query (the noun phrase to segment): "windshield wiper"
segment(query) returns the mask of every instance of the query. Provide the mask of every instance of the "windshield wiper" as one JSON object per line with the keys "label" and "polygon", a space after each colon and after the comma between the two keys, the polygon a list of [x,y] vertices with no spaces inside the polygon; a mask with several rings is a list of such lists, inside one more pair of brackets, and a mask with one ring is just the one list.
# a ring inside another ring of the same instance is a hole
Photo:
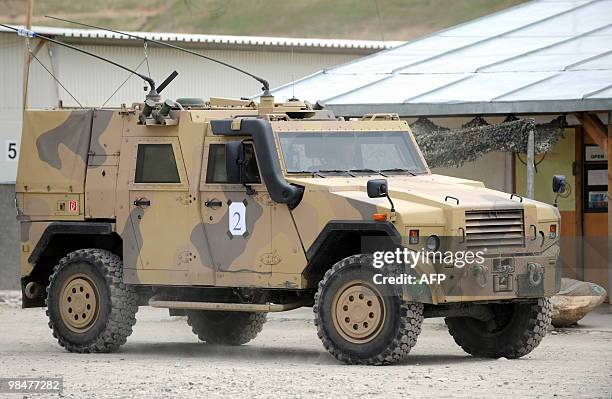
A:
{"label": "windshield wiper", "polygon": [[304,171],[290,171],[287,173],[305,174],[309,174],[313,176],[313,177],[315,176],[324,178],[326,177],[322,175],[316,171],[302,170]]}
{"label": "windshield wiper", "polygon": [[375,170],[367,168],[363,168],[361,169],[352,169],[348,170],[351,172],[360,173],[370,173],[379,174],[383,176],[384,177],[388,177],[380,171]]}
{"label": "windshield wiper", "polygon": [[324,173],[342,173],[347,174],[352,177],[354,177],[356,176],[349,171],[345,170],[329,169],[331,170],[317,170],[317,172]]}
{"label": "windshield wiper", "polygon": [[382,169],[381,172],[404,172],[408,173],[413,176],[416,176],[416,174],[411,171],[407,169],[401,168],[391,168],[389,169]]}

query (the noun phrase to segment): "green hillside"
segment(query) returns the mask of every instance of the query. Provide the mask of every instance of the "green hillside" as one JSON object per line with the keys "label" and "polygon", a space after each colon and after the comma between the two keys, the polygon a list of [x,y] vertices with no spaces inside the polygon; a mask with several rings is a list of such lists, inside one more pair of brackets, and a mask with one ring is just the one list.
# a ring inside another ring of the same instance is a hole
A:
{"label": "green hillside", "polygon": [[[521,0],[312,0],[303,2],[271,0],[153,0],[144,1],[123,0],[34,0],[34,25],[65,26],[43,17],[48,14],[95,24],[101,24],[118,29],[215,34],[306,37],[387,40],[405,40],[447,27],[521,3]],[[0,0],[0,22],[23,24],[24,0]]]}

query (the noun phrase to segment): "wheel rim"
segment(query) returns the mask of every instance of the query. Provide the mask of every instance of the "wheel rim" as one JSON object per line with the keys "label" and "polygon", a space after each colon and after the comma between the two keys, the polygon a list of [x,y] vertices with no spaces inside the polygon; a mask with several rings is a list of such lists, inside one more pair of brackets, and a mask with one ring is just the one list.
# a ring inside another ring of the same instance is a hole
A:
{"label": "wheel rim", "polygon": [[78,333],[84,333],[90,329],[97,319],[99,311],[99,294],[96,286],[90,278],[82,273],[74,275],[64,283],[61,289],[59,308],[61,317],[65,325],[72,331]]}
{"label": "wheel rim", "polygon": [[345,339],[350,342],[360,344],[366,343],[372,340],[380,333],[386,314],[384,301],[378,289],[362,281],[352,281],[340,288],[335,296],[332,307],[332,316],[334,324],[339,334]]}

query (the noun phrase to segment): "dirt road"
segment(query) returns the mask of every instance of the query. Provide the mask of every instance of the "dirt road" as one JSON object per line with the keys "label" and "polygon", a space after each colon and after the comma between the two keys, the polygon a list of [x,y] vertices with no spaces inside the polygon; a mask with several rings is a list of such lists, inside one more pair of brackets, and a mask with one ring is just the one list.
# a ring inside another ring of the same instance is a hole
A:
{"label": "dirt road", "polygon": [[[454,344],[441,319],[426,320],[422,334],[407,363],[385,367],[347,366],[337,363],[323,348],[316,335],[310,308],[272,315],[259,338],[242,347],[215,347],[199,343],[182,318],[169,317],[166,311],[140,307],[134,333],[119,353],[109,354],[81,355],[68,353],[57,345],[50,332],[43,309],[22,309],[0,301],[0,377],[15,377],[56,376],[64,378],[64,398],[98,398],[249,397],[382,397],[387,398],[404,397],[435,398],[458,397],[466,398],[487,397],[504,398],[559,397],[612,398],[612,318],[606,306],[584,320],[580,328],[559,330],[549,335],[533,353],[520,360],[483,360],[470,357]],[[8,398],[20,396],[4,394]],[[41,395],[28,395],[33,399]]]}

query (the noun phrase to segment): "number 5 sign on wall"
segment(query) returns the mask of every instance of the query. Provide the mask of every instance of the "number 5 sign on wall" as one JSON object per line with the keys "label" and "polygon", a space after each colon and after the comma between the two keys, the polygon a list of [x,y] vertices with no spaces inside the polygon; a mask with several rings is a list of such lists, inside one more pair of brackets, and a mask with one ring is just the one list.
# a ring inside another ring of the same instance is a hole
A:
{"label": "number 5 sign on wall", "polygon": [[228,221],[228,235],[232,238],[236,236],[246,237],[248,234],[246,224],[246,200],[243,202],[229,202]]}
{"label": "number 5 sign on wall", "polygon": [[9,140],[5,141],[5,161],[8,162],[16,162],[18,159],[18,142],[13,140]]}

